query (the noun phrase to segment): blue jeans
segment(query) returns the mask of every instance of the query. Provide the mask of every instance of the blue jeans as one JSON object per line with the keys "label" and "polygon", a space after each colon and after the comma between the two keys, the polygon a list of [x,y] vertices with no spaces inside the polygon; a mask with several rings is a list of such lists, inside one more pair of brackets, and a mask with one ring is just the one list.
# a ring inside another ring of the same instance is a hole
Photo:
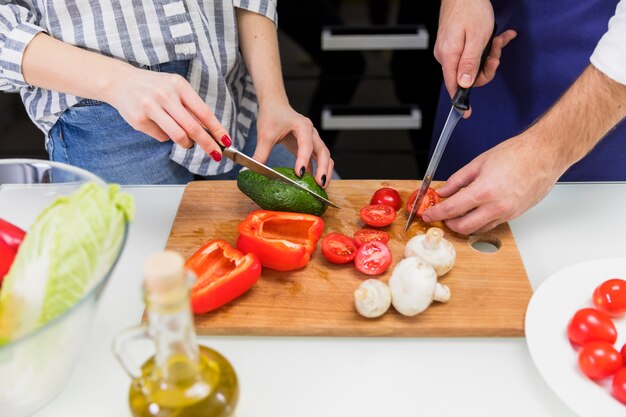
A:
{"label": "blue jeans", "polygon": [[[182,166],[170,160],[169,156],[173,145],[173,141],[161,142],[141,132],[137,131],[124,120],[116,109],[106,103],[94,100],[83,100],[63,113],[51,130],[48,150],[51,160],[65,163],[83,168],[97,175],[108,182],[123,184],[183,184],[196,179],[235,179],[241,167],[237,166],[230,172],[214,176],[198,177]],[[267,162],[269,166],[276,167],[280,166],[291,167],[295,166],[295,158],[282,144],[274,147]],[[189,65],[189,61],[176,61],[149,68],[151,70],[178,74],[186,78]],[[241,151],[251,156],[256,148],[257,138],[256,122],[253,122],[244,147]]]}

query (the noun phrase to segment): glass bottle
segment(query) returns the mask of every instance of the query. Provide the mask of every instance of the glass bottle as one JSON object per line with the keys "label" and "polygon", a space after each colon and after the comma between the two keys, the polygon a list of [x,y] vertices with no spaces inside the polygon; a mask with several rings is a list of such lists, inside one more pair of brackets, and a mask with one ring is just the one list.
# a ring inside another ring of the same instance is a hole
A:
{"label": "glass bottle", "polygon": [[[197,344],[189,298],[189,277],[184,267],[184,259],[177,252],[165,251],[149,257],[144,268],[144,296],[146,305],[147,325],[124,330],[114,341],[114,352],[132,380],[129,392],[129,404],[134,417],[156,416],[161,417],[229,417],[233,414],[238,398],[238,381],[233,368],[226,358],[214,350]],[[139,368],[129,359],[128,350],[130,343],[142,339],[151,339],[154,343],[157,352]]]}

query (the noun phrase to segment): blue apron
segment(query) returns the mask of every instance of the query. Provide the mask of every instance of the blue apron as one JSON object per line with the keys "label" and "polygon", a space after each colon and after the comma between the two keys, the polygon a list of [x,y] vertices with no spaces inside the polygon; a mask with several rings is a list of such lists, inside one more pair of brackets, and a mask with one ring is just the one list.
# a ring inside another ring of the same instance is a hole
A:
{"label": "blue apron", "polygon": [[[452,135],[435,177],[440,180],[444,180],[481,153],[501,142],[520,133],[549,108],[577,78],[589,63],[589,58],[602,35],[607,31],[609,18],[615,13],[617,0],[492,0],[499,32],[508,29],[515,29],[519,35],[504,49],[500,67],[494,80],[486,86],[473,89],[471,95],[472,115],[469,119],[460,121]],[[574,165],[561,177],[560,181],[626,181],[626,123],[622,123],[602,140],[585,158]],[[433,135],[431,152],[442,128],[450,108],[450,99],[446,91],[442,88]],[[576,141],[576,131],[571,131],[571,140]]]}

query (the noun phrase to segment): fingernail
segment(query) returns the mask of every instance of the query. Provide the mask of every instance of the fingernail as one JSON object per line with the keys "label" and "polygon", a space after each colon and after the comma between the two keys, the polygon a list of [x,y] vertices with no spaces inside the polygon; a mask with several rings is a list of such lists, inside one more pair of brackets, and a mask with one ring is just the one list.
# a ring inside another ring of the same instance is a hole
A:
{"label": "fingernail", "polygon": [[226,147],[230,147],[232,144],[232,142],[228,135],[224,135],[221,139],[222,144]]}
{"label": "fingernail", "polygon": [[215,151],[210,152],[210,155],[213,160],[217,162],[221,161],[222,157],[220,153],[218,151],[214,150]]}
{"label": "fingernail", "polygon": [[303,166],[302,166],[299,172],[299,176],[302,177],[304,175],[305,171],[305,167]]}
{"label": "fingernail", "polygon": [[325,176],[327,175],[323,175],[321,178],[322,187],[323,186],[325,186],[327,177]]}
{"label": "fingernail", "polygon": [[460,84],[463,86],[468,86],[471,84],[472,78],[470,74],[465,74],[467,73],[463,74],[462,74],[459,80],[459,84]]}

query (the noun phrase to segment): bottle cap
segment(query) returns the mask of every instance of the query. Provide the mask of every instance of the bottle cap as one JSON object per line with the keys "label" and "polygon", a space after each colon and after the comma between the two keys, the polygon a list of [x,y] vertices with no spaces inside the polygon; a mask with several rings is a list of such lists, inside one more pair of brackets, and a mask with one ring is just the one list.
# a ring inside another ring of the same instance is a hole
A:
{"label": "bottle cap", "polygon": [[144,284],[146,291],[152,294],[160,294],[171,291],[173,289],[186,286],[186,272],[184,266],[185,260],[178,252],[170,251],[162,251],[149,256],[144,265]]}

